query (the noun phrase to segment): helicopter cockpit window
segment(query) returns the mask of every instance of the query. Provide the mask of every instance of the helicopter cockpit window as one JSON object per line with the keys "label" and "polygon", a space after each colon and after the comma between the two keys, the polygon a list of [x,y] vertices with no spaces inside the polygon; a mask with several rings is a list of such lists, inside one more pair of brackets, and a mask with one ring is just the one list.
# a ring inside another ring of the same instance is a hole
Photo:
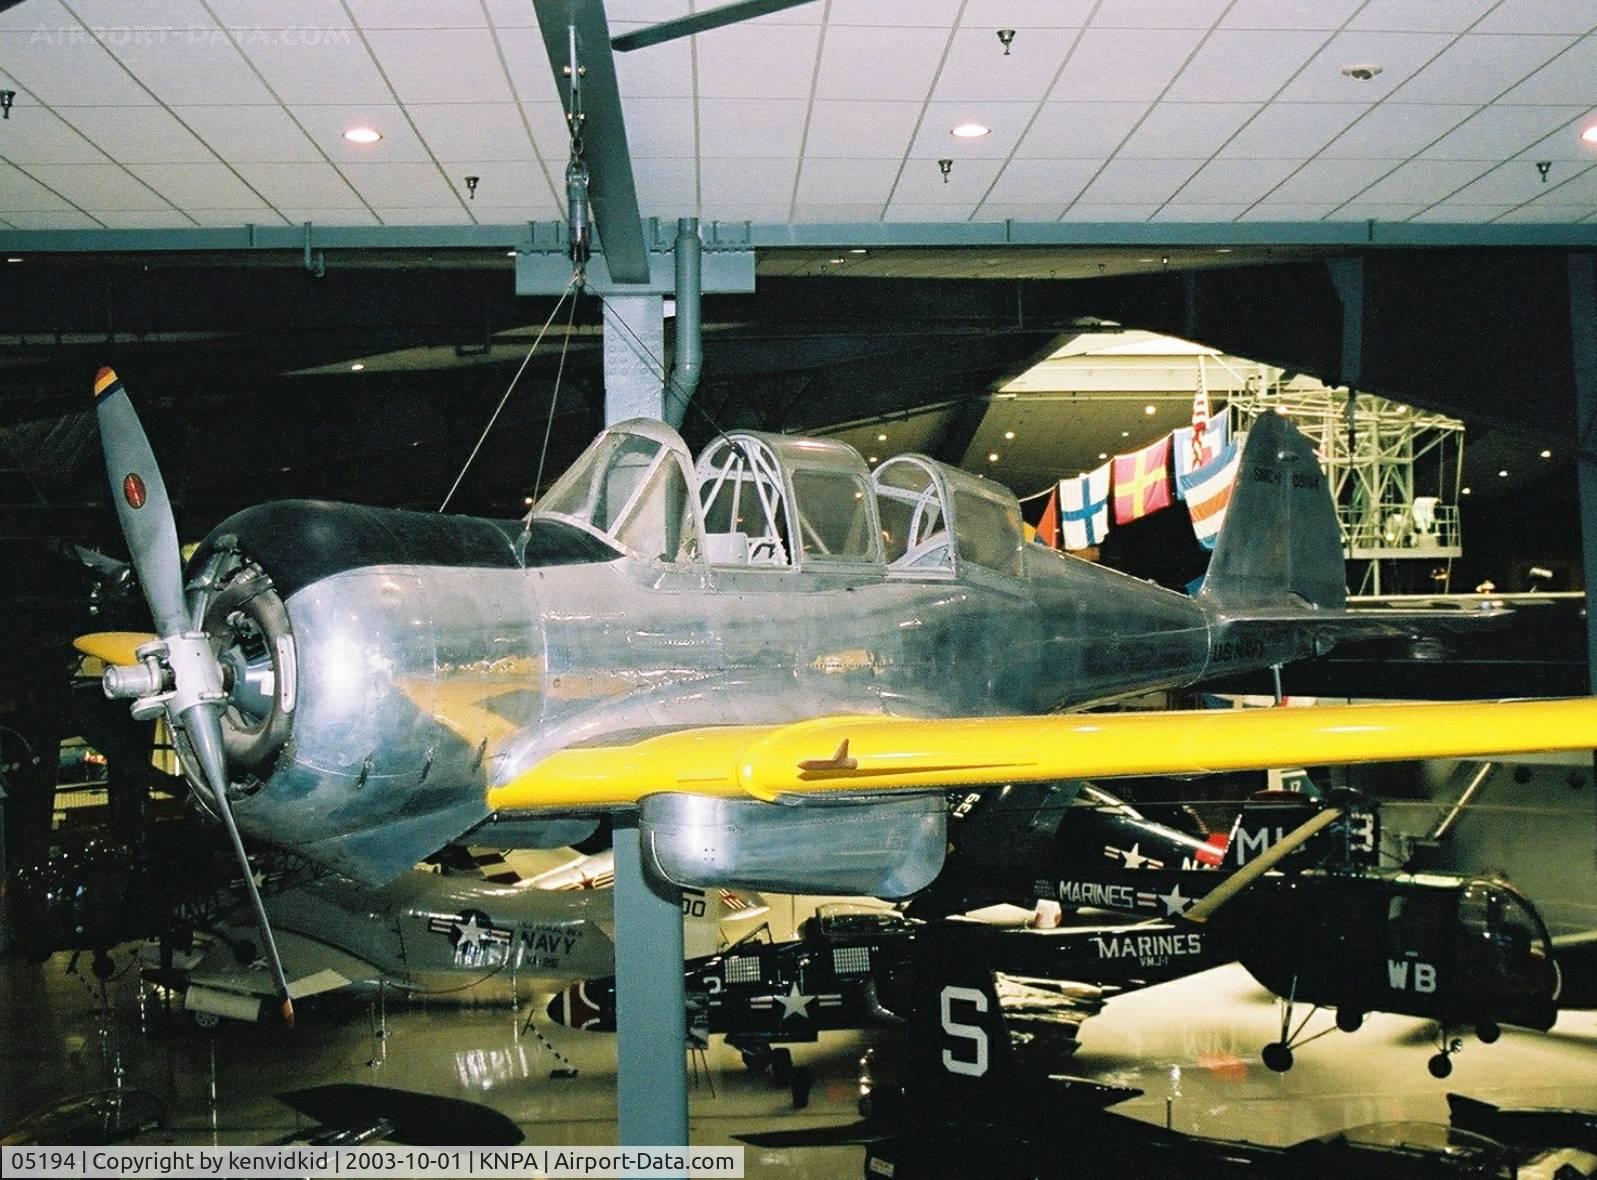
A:
{"label": "helicopter cockpit window", "polygon": [[573,522],[610,539],[639,556],[667,562],[696,559],[698,552],[697,522],[688,490],[684,452],[652,434],[669,429],[657,424],[627,424],[601,435],[535,506],[533,516],[551,516]]}
{"label": "helicopter cockpit window", "polygon": [[1469,882],[1459,903],[1458,915],[1463,941],[1463,951],[1470,965],[1497,975],[1506,983],[1533,994],[1540,992],[1546,985],[1542,977],[1551,968],[1542,925],[1526,901],[1510,890],[1495,882],[1477,880]]}
{"label": "helicopter cockpit window", "polygon": [[924,461],[912,456],[899,456],[881,465],[873,475],[887,563],[893,570],[953,570],[952,548],[943,488]]}
{"label": "helicopter cockpit window", "polygon": [[781,468],[769,448],[758,439],[741,435],[734,439],[724,437],[713,443],[699,458],[697,472],[699,501],[705,518],[707,560],[718,565],[786,566],[791,564],[788,536],[788,516]]}

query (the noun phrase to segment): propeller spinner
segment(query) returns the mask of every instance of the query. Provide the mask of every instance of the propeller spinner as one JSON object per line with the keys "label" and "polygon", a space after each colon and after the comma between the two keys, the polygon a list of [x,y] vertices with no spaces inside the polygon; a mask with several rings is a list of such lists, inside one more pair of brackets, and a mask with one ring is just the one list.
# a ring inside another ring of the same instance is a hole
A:
{"label": "propeller spinner", "polygon": [[111,368],[101,368],[94,383],[96,412],[113,502],[159,637],[137,649],[137,665],[108,667],[102,682],[108,698],[133,699],[133,715],[145,720],[164,712],[173,730],[182,729],[207,786],[202,800],[221,818],[238,861],[262,937],[286,1024],[293,1026],[293,1006],[282,963],[229,800],[220,711],[228,700],[223,671],[201,619],[191,619],[185,596],[176,527],[168,494],[151,446],[124,386]]}

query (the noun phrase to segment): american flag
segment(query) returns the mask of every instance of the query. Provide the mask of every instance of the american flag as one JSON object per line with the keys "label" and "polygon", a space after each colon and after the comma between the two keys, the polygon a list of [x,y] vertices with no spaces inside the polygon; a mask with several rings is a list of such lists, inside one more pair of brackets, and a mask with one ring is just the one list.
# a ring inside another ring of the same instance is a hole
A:
{"label": "american flag", "polygon": [[1198,376],[1191,420],[1192,432],[1191,447],[1192,465],[1194,469],[1203,466],[1206,460],[1204,434],[1208,426],[1210,414],[1210,405],[1207,392],[1203,356],[1198,357]]}

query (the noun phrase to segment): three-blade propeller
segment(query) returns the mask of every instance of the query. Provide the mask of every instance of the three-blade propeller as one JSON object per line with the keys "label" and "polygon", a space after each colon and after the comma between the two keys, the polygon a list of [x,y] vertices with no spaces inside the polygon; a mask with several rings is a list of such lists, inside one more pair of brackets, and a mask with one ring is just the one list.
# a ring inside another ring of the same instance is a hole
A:
{"label": "three-blade propeller", "polygon": [[139,581],[160,637],[138,649],[138,665],[109,667],[103,680],[107,697],[134,698],[134,715],[148,718],[164,711],[172,728],[183,731],[207,786],[204,800],[223,821],[244,877],[286,1023],[293,1025],[293,1007],[284,971],[251,865],[232,813],[224,755],[220,712],[226,699],[222,670],[199,618],[191,616],[186,600],[175,521],[164,481],[143,427],[123,385],[111,369],[101,368],[94,383],[96,412],[112,497]]}

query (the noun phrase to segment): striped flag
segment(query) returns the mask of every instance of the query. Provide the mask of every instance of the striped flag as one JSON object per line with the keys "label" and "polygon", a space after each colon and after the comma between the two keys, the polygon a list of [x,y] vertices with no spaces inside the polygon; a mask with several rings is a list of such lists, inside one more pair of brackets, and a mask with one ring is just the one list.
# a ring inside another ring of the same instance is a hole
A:
{"label": "striped flag", "polygon": [[1222,526],[1239,465],[1241,449],[1237,442],[1228,442],[1217,457],[1190,474],[1178,477],[1177,483],[1184,491],[1196,538],[1207,549],[1213,549]]}
{"label": "striped flag", "polygon": [[1126,524],[1169,506],[1171,502],[1171,485],[1168,472],[1171,436],[1167,436],[1134,453],[1114,456],[1113,463],[1115,524]]}
{"label": "striped flag", "polygon": [[1101,543],[1107,535],[1109,524],[1110,463],[1106,463],[1096,470],[1059,483],[1060,517],[1063,533],[1063,547],[1067,550],[1081,550]]}
{"label": "striped flag", "polygon": [[1172,452],[1176,482],[1176,499],[1186,499],[1181,483],[1182,477],[1191,475],[1194,471],[1212,461],[1225,447],[1230,440],[1229,415],[1223,409],[1220,414],[1208,420],[1200,447],[1194,448],[1195,428],[1190,426],[1178,428],[1172,432]]}

